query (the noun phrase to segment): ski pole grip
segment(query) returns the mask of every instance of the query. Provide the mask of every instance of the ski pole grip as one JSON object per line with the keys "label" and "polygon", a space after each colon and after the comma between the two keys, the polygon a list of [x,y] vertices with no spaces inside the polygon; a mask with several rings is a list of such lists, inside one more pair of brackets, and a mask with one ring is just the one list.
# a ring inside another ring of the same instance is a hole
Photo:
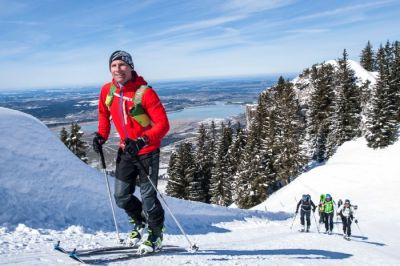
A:
{"label": "ski pole grip", "polygon": [[104,156],[102,147],[100,147],[99,152],[101,160],[102,166],[102,167],[105,171],[106,168],[106,165]]}

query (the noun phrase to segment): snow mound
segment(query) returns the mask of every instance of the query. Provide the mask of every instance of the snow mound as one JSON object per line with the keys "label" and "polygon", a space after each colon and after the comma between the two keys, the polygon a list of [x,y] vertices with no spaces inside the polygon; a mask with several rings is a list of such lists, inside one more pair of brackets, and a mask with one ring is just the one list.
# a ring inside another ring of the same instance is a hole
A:
{"label": "snow mound", "polygon": [[[348,60],[348,63],[350,67],[355,73],[355,75],[358,79],[357,84],[360,86],[367,81],[367,80],[371,82],[371,85],[375,85],[377,76],[379,74],[376,72],[370,72],[368,71],[364,68],[357,62],[353,60]],[[326,62],[324,63],[326,64],[330,64],[336,68],[340,67],[337,60],[330,60]]]}
{"label": "snow mound", "polygon": [[[103,174],[85,164],[69,151],[64,145],[45,125],[35,118],[24,113],[0,107],[0,130],[2,134],[0,141],[0,203],[0,225],[8,227],[16,227],[23,231],[27,228],[43,228],[65,230],[66,234],[82,233],[85,229],[98,230],[114,230],[113,222],[104,178]],[[277,213],[268,215],[264,212],[233,209],[177,199],[164,196],[170,208],[181,222],[186,231],[191,234],[198,233],[221,232],[227,231],[214,225],[218,223],[229,222],[236,220],[244,220],[250,217],[264,217],[280,220],[288,218],[287,214]],[[127,217],[121,209],[116,208],[120,229],[125,231],[130,228]],[[181,234],[166,209],[166,222],[167,232],[171,234]],[[111,186],[114,180],[109,177]]]}
{"label": "snow mound", "polygon": [[22,223],[31,227],[58,228],[76,224],[94,228],[104,227],[108,228],[112,225],[108,219],[110,213],[105,192],[104,177],[97,171],[89,167],[71,153],[57,137],[42,123],[32,116],[11,109],[0,108],[0,130],[2,134],[0,141],[0,160],[1,164],[0,177],[0,224],[13,226]]}

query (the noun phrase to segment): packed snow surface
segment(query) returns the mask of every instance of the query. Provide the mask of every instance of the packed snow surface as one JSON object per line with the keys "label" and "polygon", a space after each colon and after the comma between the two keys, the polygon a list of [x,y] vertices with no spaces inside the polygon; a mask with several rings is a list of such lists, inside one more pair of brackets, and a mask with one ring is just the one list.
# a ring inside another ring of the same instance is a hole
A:
{"label": "packed snow surface", "polygon": [[[400,215],[397,209],[400,168],[399,164],[400,142],[381,150],[370,150],[363,139],[354,141],[345,143],[326,164],[316,166],[273,195],[265,202],[251,210],[220,207],[176,199],[164,196],[169,206],[188,234],[189,239],[200,247],[198,252],[192,253],[181,250],[189,245],[169,215],[165,218],[167,230],[164,236],[164,245],[176,247],[176,252],[162,252],[151,256],[139,257],[123,251],[84,257],[90,263],[104,265],[323,265],[400,265],[400,238],[399,229]],[[69,152],[57,138],[39,121],[28,115],[0,107],[0,199],[0,265],[76,265],[80,264],[52,249],[57,240],[66,249],[81,249],[117,245],[103,174],[87,166]],[[334,235],[319,234],[313,218],[310,233],[298,233],[299,222],[297,217],[291,230],[292,216],[297,202],[303,193],[309,193],[317,204],[320,193],[330,193],[335,200],[349,198],[358,208],[359,229],[354,224],[352,241],[345,241],[340,234],[340,222],[334,229]],[[118,210],[118,220],[122,231],[121,236],[125,237],[129,227],[125,215]]]}

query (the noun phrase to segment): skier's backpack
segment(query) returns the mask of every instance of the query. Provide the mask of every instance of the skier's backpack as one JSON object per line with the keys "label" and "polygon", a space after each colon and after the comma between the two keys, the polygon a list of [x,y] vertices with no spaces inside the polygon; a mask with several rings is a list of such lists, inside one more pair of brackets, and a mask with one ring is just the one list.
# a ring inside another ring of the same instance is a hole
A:
{"label": "skier's backpack", "polygon": [[311,198],[309,194],[304,194],[302,197],[303,202],[305,202],[309,203],[311,200]]}
{"label": "skier's backpack", "polygon": [[[125,98],[127,99],[133,102],[134,102],[134,106],[129,110],[129,115],[139,123],[142,127],[148,127],[151,121],[149,117],[146,113],[142,105],[142,98],[145,92],[150,86],[144,85],[142,85],[136,90],[134,98]],[[106,98],[105,103],[109,110],[110,109],[114,96],[121,97],[120,95],[116,93],[116,88],[114,84],[111,84],[110,89]]]}

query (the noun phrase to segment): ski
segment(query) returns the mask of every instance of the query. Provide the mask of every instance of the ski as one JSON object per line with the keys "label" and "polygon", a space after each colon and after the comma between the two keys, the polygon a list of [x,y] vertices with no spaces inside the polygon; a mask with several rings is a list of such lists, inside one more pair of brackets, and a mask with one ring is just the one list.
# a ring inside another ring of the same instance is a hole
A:
{"label": "ski", "polygon": [[[137,258],[146,256],[156,255],[164,253],[187,252],[187,250],[176,246],[167,245],[156,251],[151,253],[139,254],[138,247],[115,246],[107,247],[103,247],[90,249],[80,250],[75,249],[71,251],[69,251],[60,246],[60,240],[54,246],[54,250],[58,251],[65,254],[70,258],[74,260],[84,264],[88,264],[96,262],[107,262],[107,258],[112,255],[115,256],[111,259],[114,261],[120,259]],[[117,251],[123,253],[123,256],[117,257],[115,253]],[[98,257],[102,255],[104,257]]]}
{"label": "ski", "polygon": [[68,254],[73,253],[77,255],[87,255],[104,252],[110,251],[129,250],[135,251],[137,250],[137,246],[127,247],[129,246],[116,246],[102,247],[89,249],[85,249],[79,250],[75,249],[71,251],[68,251],[61,247],[60,245],[60,241],[59,241],[54,245],[54,249],[63,253]]}

